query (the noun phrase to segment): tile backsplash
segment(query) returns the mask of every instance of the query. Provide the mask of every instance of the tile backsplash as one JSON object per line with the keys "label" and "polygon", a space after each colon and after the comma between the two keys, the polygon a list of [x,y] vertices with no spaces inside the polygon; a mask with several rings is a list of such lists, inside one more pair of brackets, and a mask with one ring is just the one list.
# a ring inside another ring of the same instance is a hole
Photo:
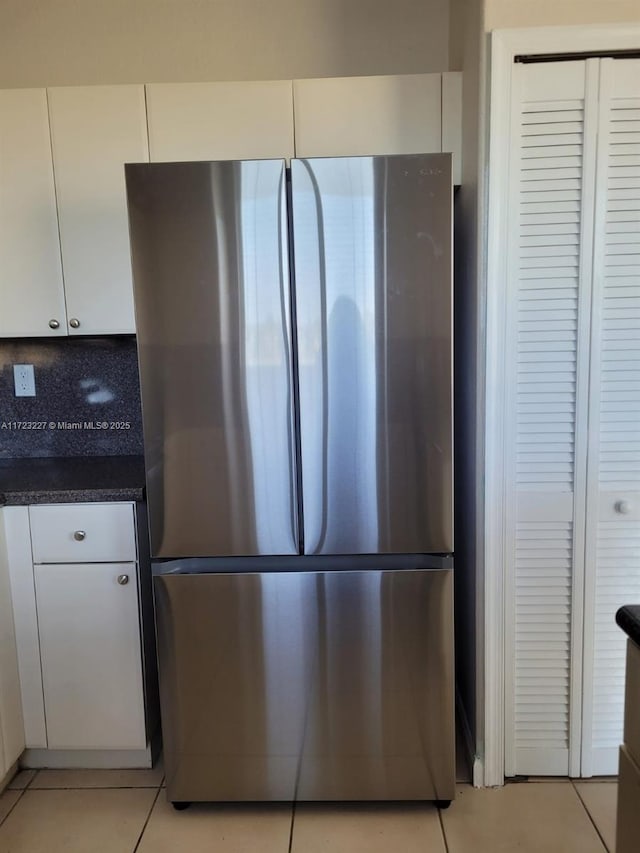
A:
{"label": "tile backsplash", "polygon": [[[133,336],[90,338],[0,340],[0,458],[135,455],[143,452],[140,398],[136,344]],[[36,397],[15,397],[13,364],[34,364]]]}

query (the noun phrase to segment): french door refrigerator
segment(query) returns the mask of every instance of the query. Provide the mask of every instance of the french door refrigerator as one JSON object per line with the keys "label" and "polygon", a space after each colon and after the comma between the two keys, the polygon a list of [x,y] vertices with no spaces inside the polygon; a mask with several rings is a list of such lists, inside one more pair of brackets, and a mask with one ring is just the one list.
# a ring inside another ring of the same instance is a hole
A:
{"label": "french door refrigerator", "polygon": [[450,154],[368,157],[278,160],[133,164],[126,167],[144,429],[167,796],[177,807],[198,800],[452,800],[454,793],[452,574],[452,194]]}

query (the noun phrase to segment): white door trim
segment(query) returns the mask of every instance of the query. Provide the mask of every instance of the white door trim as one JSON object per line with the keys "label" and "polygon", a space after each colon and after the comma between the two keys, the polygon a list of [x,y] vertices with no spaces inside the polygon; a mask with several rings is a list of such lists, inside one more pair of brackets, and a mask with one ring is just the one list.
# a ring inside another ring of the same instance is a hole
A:
{"label": "white door trim", "polygon": [[640,48],[640,25],[627,24],[494,30],[490,35],[489,88],[490,93],[487,208],[486,323],[485,331],[486,341],[484,470],[485,539],[484,548],[484,686],[484,709],[484,784],[488,786],[503,785],[505,773],[505,673],[507,647],[512,643],[512,636],[508,636],[508,615],[505,608],[506,554],[506,472],[508,463],[505,440],[507,423],[505,369],[507,334],[506,264],[507,246],[507,210],[509,175],[503,164],[509,163],[511,82],[514,57],[521,54],[538,55],[557,53],[617,50]]}

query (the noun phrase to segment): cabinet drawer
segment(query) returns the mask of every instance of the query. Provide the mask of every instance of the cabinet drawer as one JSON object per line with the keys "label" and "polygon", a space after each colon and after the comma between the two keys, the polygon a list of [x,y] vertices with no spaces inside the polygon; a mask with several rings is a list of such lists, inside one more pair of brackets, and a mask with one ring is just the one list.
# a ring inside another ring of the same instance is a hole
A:
{"label": "cabinet drawer", "polygon": [[136,561],[136,547],[133,504],[97,504],[69,504],[34,506],[29,509],[34,563],[108,562]]}

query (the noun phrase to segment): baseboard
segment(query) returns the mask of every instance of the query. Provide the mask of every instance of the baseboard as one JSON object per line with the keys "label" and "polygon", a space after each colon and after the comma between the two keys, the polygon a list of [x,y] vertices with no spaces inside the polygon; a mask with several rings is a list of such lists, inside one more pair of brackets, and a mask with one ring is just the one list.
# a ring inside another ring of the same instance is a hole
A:
{"label": "baseboard", "polygon": [[482,759],[478,756],[475,757],[472,768],[472,787],[479,788],[485,787],[484,764]]}
{"label": "baseboard", "polygon": [[476,753],[475,746],[469,723],[467,714],[459,692],[456,686],[455,696],[457,720],[460,727],[467,766],[471,769],[471,775],[473,787],[483,787],[484,779],[484,775],[482,761]]}
{"label": "baseboard", "polygon": [[25,750],[20,759],[20,767],[28,769],[52,768],[59,769],[119,769],[148,768],[152,766],[154,754],[157,754],[158,744],[154,743],[141,750],[83,750],[29,749]]}
{"label": "baseboard", "polygon": [[4,776],[0,780],[0,795],[4,791],[18,771],[18,762],[15,762],[8,770]]}

